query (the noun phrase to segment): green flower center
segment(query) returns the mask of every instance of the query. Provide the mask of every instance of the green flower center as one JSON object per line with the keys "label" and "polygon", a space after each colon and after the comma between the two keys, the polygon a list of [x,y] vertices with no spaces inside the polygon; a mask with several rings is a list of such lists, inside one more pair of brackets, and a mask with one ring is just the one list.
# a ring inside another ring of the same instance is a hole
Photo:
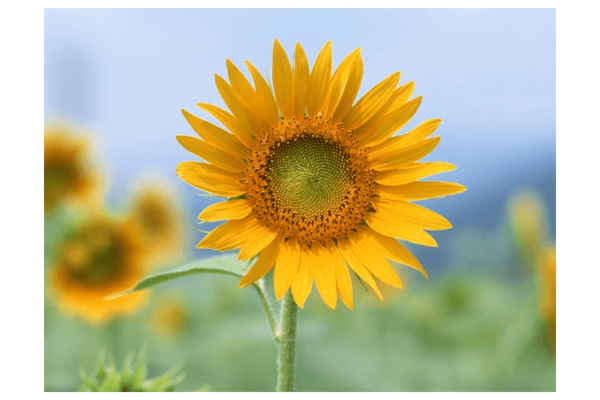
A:
{"label": "green flower center", "polygon": [[278,126],[272,127],[259,142],[258,148],[251,153],[242,183],[249,188],[246,196],[258,219],[263,220],[266,227],[274,230],[287,239],[295,237],[303,244],[311,245],[315,242],[323,244],[330,239],[343,239],[348,232],[364,221],[364,217],[370,206],[375,186],[373,169],[369,167],[366,150],[358,146],[356,136],[344,129],[343,124],[335,124],[318,116],[313,118],[306,116],[302,119],[281,119]]}
{"label": "green flower center", "polygon": [[301,135],[285,142],[274,145],[267,163],[267,181],[279,209],[287,210],[298,217],[305,219],[312,219],[326,215],[336,211],[347,196],[353,182],[354,173],[350,166],[350,160],[339,144],[329,139],[311,135]]}

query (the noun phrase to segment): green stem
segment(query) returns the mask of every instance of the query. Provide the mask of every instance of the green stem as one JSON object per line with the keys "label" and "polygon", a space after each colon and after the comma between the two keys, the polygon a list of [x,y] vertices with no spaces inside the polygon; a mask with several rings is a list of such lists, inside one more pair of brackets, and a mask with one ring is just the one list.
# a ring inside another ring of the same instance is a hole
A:
{"label": "green stem", "polygon": [[289,392],[293,391],[294,377],[295,344],[297,317],[297,306],[289,291],[284,297],[283,301],[281,317],[280,347],[279,352],[278,380],[277,387],[277,391],[282,392]]}
{"label": "green stem", "polygon": [[260,280],[253,285],[259,295],[265,311],[266,312],[271,329],[275,341],[279,342],[280,340],[279,336],[277,332],[277,326],[274,314],[267,297],[264,289],[264,285],[262,280]]}

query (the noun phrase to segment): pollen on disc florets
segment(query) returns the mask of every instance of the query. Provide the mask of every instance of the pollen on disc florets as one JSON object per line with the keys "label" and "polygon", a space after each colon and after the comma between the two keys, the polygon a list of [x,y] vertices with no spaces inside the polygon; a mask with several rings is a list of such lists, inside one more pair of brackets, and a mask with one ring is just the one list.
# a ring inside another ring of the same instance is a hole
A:
{"label": "pollen on disc florets", "polygon": [[371,206],[370,199],[374,192],[373,170],[367,167],[367,153],[357,145],[357,138],[340,124],[334,124],[318,116],[313,118],[306,116],[302,120],[282,119],[279,125],[271,128],[259,142],[259,146],[248,160],[248,165],[243,183],[248,186],[247,198],[259,219],[263,219],[267,225],[276,229],[287,238],[296,237],[303,243],[323,242],[328,239],[340,239],[364,220],[365,213]]}

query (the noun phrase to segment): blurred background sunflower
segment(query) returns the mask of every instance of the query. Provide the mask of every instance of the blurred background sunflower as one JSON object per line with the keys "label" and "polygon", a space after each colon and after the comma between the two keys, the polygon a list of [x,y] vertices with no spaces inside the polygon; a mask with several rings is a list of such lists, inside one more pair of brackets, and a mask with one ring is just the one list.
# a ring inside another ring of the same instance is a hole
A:
{"label": "blurred background sunflower", "polygon": [[[428,282],[412,269],[404,269],[405,290],[383,291],[386,301],[380,302],[367,284],[353,276],[354,312],[340,306],[334,312],[312,295],[299,313],[297,390],[305,391],[554,391],[556,387],[556,353],[552,345],[553,287],[546,249],[556,249],[556,12],[550,9],[238,10],[110,10],[47,9],[44,13],[44,88],[46,121],[70,121],[69,126],[88,126],[94,151],[87,155],[104,183],[100,202],[93,207],[114,221],[135,221],[136,198],[146,183],[169,184],[182,222],[181,251],[175,258],[162,260],[151,256],[151,245],[140,253],[149,257],[146,268],[176,266],[185,261],[219,256],[218,252],[193,247],[221,222],[193,223],[199,211],[221,200],[194,192],[172,172],[188,154],[172,137],[189,133],[189,126],[179,109],[192,109],[199,99],[221,108],[227,107],[208,75],[227,76],[226,58],[240,66],[249,59],[261,73],[270,77],[273,38],[277,38],[288,55],[301,41],[308,60],[315,61],[324,42],[333,41],[333,65],[359,46],[364,60],[364,78],[357,99],[386,77],[394,66],[402,71],[403,82],[415,81],[413,96],[426,95],[415,116],[404,128],[408,131],[430,118],[444,119],[437,131],[444,141],[424,162],[446,161],[460,167],[444,174],[444,180],[463,183],[469,190],[457,196],[428,200],[426,206],[450,220],[454,229],[436,232],[437,249],[406,245],[430,276]],[[174,390],[195,390],[207,383],[214,391],[270,391],[275,387],[276,353],[259,301],[252,291],[239,290],[235,279],[225,276],[204,276],[158,286],[135,312],[119,313],[103,324],[92,324],[61,307],[49,283],[46,287],[45,320],[45,389],[49,391],[76,391],[82,384],[78,369],[93,371],[100,349],[108,349],[120,366],[129,351],[137,352],[142,343],[148,343],[148,376],[159,376],[181,361],[187,377]],[[67,200],[45,217],[45,260],[48,284],[56,261],[64,259],[67,232],[75,232],[85,212]],[[519,196],[531,199],[532,193],[538,203],[532,207],[515,206]],[[271,273],[264,282],[273,291]],[[208,122],[224,129],[217,119]]]}
{"label": "blurred background sunflower", "polygon": [[45,213],[51,212],[64,201],[74,200],[85,201],[98,201],[91,196],[98,195],[99,189],[98,176],[95,172],[88,135],[76,134],[64,123],[53,122],[46,125],[44,131],[44,207]]}
{"label": "blurred background sunflower", "polygon": [[185,253],[183,247],[188,241],[188,233],[182,219],[182,211],[174,193],[174,189],[166,183],[160,182],[138,184],[132,191],[132,197],[128,212],[132,223],[137,226],[141,235],[145,253],[149,256],[154,258],[155,263],[173,262],[177,259],[185,258]]}
{"label": "blurred background sunflower", "polygon": [[537,272],[539,276],[541,289],[540,290],[540,306],[542,315],[546,323],[546,327],[548,339],[554,349],[556,350],[556,248],[547,248],[541,253],[537,266],[539,270]]}
{"label": "blurred background sunflower", "polygon": [[143,292],[105,302],[105,297],[128,289],[147,274],[148,268],[141,235],[138,229],[130,223],[112,220],[108,215],[93,215],[86,218],[65,235],[64,240],[59,244],[56,256],[50,267],[48,291],[55,296],[59,308],[69,314],[74,314],[93,324],[102,323],[114,316],[136,311],[147,298],[149,293]]}
{"label": "blurred background sunflower", "polygon": [[149,323],[152,330],[160,337],[167,339],[175,338],[183,333],[186,329],[188,322],[188,307],[183,298],[175,294],[171,294],[162,296],[156,300],[156,306],[149,318]]}

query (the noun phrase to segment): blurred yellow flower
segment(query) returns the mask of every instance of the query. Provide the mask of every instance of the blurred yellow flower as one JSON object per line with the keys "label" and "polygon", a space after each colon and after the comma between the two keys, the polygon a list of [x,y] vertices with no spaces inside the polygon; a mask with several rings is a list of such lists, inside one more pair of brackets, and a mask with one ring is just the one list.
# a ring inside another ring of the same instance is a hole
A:
{"label": "blurred yellow flower", "polygon": [[528,189],[520,192],[513,196],[509,201],[509,215],[512,231],[518,247],[522,255],[526,258],[529,263],[533,264],[545,246],[548,240],[547,226],[544,207],[541,197],[534,191]]}
{"label": "blurred yellow flower", "polygon": [[49,272],[50,291],[54,296],[60,309],[67,314],[75,314],[91,323],[102,323],[117,315],[134,312],[144,304],[148,295],[146,292],[138,292],[105,302],[104,297],[128,289],[144,276],[147,270],[138,229],[133,224],[120,222],[103,215],[94,215],[84,220],[75,227],[61,244]]}
{"label": "blurred yellow flower", "polygon": [[174,258],[181,254],[181,249],[187,240],[181,215],[172,191],[166,185],[152,184],[147,184],[135,190],[129,213],[131,219],[139,228],[147,254],[153,257],[155,261],[163,261]]}
{"label": "blurred yellow flower", "polygon": [[387,260],[392,260],[416,269],[426,276],[421,264],[396,238],[427,246],[437,246],[436,241],[424,230],[443,230],[453,227],[444,217],[411,202],[463,192],[465,186],[444,182],[419,182],[422,178],[455,169],[453,165],[442,162],[416,162],[432,152],[441,137],[428,138],[440,124],[440,119],[428,120],[404,135],[394,136],[415,114],[421,102],[421,96],[411,99],[414,83],[410,82],[398,87],[400,72],[393,73],[355,102],[362,81],[363,65],[360,49],[352,51],[332,74],[331,41],[323,47],[311,71],[303,47],[297,43],[292,65],[279,42],[275,41],[273,51],[273,92],[264,78],[251,63],[245,62],[254,81],[254,88],[236,66],[227,59],[228,82],[216,75],[216,85],[230,113],[209,103],[198,103],[199,107],[220,121],[228,130],[222,129],[183,110],[185,117],[201,139],[187,136],[176,136],[185,149],[208,162],[185,162],[178,165],[177,174],[185,181],[198,188],[230,199],[207,207],[198,217],[205,221],[229,220],[205,236],[197,247],[224,251],[240,248],[239,260],[260,256],[240,283],[241,288],[261,278],[274,267],[274,286],[277,299],[281,299],[290,288],[296,304],[303,307],[314,282],[324,302],[335,309],[338,294],[347,307],[353,308],[353,294],[348,265],[382,298],[373,276],[390,285],[403,288],[402,282]]}
{"label": "blurred yellow flower", "polygon": [[554,349],[556,349],[556,248],[547,248],[541,255],[539,259],[539,272],[541,291],[540,305],[542,314],[546,322],[547,332],[548,337]]}
{"label": "blurred yellow flower", "polygon": [[150,318],[149,323],[154,332],[165,338],[171,338],[179,334],[185,329],[187,322],[187,316],[185,303],[179,297],[164,297],[157,300],[157,304],[152,313]]}
{"label": "blurred yellow flower", "polygon": [[86,149],[87,141],[83,135],[75,136],[71,130],[64,125],[53,124],[45,126],[44,149],[44,206],[45,212],[51,211],[61,202],[69,198],[86,199],[97,192],[98,179],[92,168]]}

